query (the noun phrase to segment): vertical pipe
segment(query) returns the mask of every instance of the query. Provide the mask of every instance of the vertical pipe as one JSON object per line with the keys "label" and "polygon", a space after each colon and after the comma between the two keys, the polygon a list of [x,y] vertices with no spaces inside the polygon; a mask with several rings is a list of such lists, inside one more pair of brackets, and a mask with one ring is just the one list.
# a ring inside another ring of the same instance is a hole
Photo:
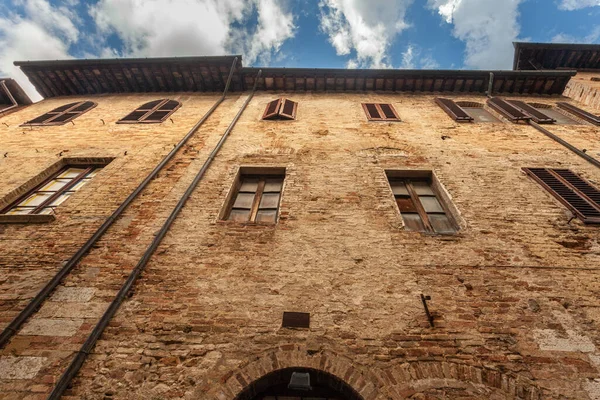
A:
{"label": "vertical pipe", "polygon": [[112,318],[144,269],[150,259],[187,201],[195,189],[221,148],[223,144],[235,126],[240,117],[253,97],[257,86],[258,80],[262,72],[260,69],[256,77],[252,91],[208,157],[190,185],[188,187],[167,219],[146,250],[144,254],[119,291],[70,364],[59,380],[47,399],[50,400],[58,400],[69,386],[72,380],[77,374],[88,355],[92,350]]}
{"label": "vertical pipe", "polygon": [[35,313],[36,311],[60,283],[87,253],[131,203],[136,199],[139,194],[156,176],[162,169],[175,155],[196,132],[212,114],[225,98],[229,88],[238,58],[236,57],[233,61],[225,87],[222,95],[217,101],[180,141],[127,198],[105,221],[92,236],[65,264],[59,271],[42,289],[2,332],[0,335],[0,349],[4,347],[12,337],[29,317]]}

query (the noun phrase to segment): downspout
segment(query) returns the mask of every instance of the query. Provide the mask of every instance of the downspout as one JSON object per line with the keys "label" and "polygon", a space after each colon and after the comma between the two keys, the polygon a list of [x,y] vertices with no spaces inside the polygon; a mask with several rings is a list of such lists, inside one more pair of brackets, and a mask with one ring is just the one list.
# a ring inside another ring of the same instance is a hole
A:
{"label": "downspout", "polygon": [[[592,164],[600,169],[600,161],[589,155],[583,151],[577,148],[561,138],[544,128],[535,122],[529,119],[528,124],[533,127],[537,130],[553,140],[560,144],[574,153]],[[492,98],[492,88],[494,76],[493,73],[490,73],[490,81],[489,88],[487,93],[487,97]]]}
{"label": "downspout", "polygon": [[3,348],[29,317],[33,315],[61,282],[88,252],[92,247],[95,244],[145,188],[206,121],[224,100],[230,86],[234,70],[238,61],[237,56],[233,61],[223,93],[216,102],[163,159],[125,200],[104,222],[79,250],[70,258],[60,270],[29,303],[11,322],[0,334],[0,349]]}
{"label": "downspout", "polygon": [[107,309],[57,383],[47,400],[58,400],[69,386],[72,380],[77,374],[89,354],[115,314],[147,264],[178,215],[204,175],[227,138],[254,95],[262,70],[259,70],[250,94],[208,157],[190,185],[180,199],[149,246]]}
{"label": "downspout", "polygon": [[1,82],[0,80],[0,85],[5,92],[8,96],[12,103],[12,105],[6,108],[0,110],[0,115],[1,115],[6,112],[19,106],[17,102],[8,88],[4,80],[2,80]]}
{"label": "downspout", "polygon": [[494,80],[494,73],[490,72],[489,82],[488,87],[487,96],[491,98],[492,96]]}

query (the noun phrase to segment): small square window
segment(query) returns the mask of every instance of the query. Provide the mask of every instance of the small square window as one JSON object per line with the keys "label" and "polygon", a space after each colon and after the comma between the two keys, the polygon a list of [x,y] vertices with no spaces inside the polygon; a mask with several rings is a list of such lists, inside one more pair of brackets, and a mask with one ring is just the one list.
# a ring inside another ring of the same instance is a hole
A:
{"label": "small square window", "polygon": [[394,108],[391,104],[385,103],[362,103],[363,109],[369,121],[400,121],[400,119]]}

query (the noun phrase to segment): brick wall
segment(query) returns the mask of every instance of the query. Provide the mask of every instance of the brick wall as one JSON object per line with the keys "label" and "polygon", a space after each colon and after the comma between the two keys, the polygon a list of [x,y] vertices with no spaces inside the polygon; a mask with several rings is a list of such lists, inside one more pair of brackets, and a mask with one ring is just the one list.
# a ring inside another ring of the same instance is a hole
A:
{"label": "brick wall", "polygon": [[[69,393],[72,398],[233,398],[260,376],[282,367],[308,366],[329,371],[354,387],[365,398],[597,398],[600,361],[597,305],[600,252],[598,228],[572,219],[568,211],[521,171],[521,167],[567,167],[600,186],[600,171],[527,125],[454,123],[433,101],[433,96],[402,94],[286,94],[299,103],[297,121],[260,121],[265,105],[280,94],[257,93],[125,303],[87,361]],[[64,127],[24,129],[16,125],[60,104],[65,100],[44,101],[1,119],[0,133],[7,157],[0,159],[0,194],[7,193],[57,160],[59,155],[116,157],[103,172],[62,207],[56,221],[44,226],[3,226],[0,244],[1,323],[5,325],[131,191],[213,103],[217,96],[173,95],[184,104],[171,121],[152,126],[114,125],[116,120],[152,96],[97,96],[98,107]],[[0,354],[0,371],[17,371],[0,379],[0,390],[13,398],[44,397],[108,304],[245,99],[236,95],[224,103],[184,150],[148,188],[44,306]],[[453,236],[431,236],[405,231],[384,173],[386,169],[433,169],[460,214],[462,229]],[[239,166],[286,166],[280,218],[276,226],[239,225],[217,220]],[[582,125],[549,127],[554,133],[599,159],[598,127]],[[392,102],[403,121],[399,123],[367,122],[360,102]],[[310,330],[281,329],[282,311],[311,312]],[[430,295],[436,328],[429,327],[419,294]],[[461,96],[461,100],[485,101],[482,96]],[[535,102],[555,102],[546,96]]]}
{"label": "brick wall", "polygon": [[591,78],[596,78],[600,79],[600,72],[580,72],[574,77],[573,77],[566,87],[564,95],[573,99],[592,109],[592,112],[597,113],[600,111],[600,81],[592,81]]}

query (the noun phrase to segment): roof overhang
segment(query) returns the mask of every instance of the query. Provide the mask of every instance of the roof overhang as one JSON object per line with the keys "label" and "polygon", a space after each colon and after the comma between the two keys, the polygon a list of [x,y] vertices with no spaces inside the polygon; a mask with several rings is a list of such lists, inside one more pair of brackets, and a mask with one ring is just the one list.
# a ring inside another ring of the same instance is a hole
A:
{"label": "roof overhang", "polygon": [[97,59],[15,62],[14,64],[20,67],[40,94],[45,98],[61,96],[112,93],[168,92],[222,92],[235,57],[238,57],[230,89],[235,92],[241,90],[241,56],[219,56],[217,57],[181,57],[159,58],[107,59]]}
{"label": "roof overhang", "polygon": [[600,71],[600,45],[588,44],[538,43],[514,42],[515,52],[513,66],[513,70],[551,70],[568,69],[580,71]]}
{"label": "roof overhang", "polygon": [[31,100],[20,86],[14,79],[8,78],[4,78],[0,77],[0,82],[3,82],[7,89],[6,91],[2,85],[0,85],[0,104],[5,105],[13,105],[13,99],[16,101],[17,105],[27,105],[32,104]]}
{"label": "roof overhang", "polygon": [[[239,60],[234,71],[230,91],[242,91],[252,88],[258,71],[263,70],[257,85],[258,90],[277,91],[330,91],[352,92],[377,91],[430,93],[434,92],[485,93],[492,78],[494,94],[560,95],[571,77],[575,75],[575,71],[487,71],[457,70],[351,69],[273,68],[242,68],[240,55]],[[23,71],[43,97],[49,97],[111,93],[178,92],[221,92],[224,88],[226,80],[235,56],[218,57],[192,57],[125,59],[41,61],[15,62]]]}

